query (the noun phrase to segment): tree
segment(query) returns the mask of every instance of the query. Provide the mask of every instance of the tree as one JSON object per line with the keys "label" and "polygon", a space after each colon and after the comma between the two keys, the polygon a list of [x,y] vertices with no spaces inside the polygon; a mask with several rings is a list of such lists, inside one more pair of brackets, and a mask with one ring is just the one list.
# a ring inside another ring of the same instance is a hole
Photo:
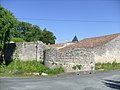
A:
{"label": "tree", "polygon": [[46,28],[42,31],[39,26],[30,24],[31,23],[23,22],[19,22],[19,23],[17,27],[18,31],[20,32],[18,37],[15,38],[21,38],[26,41],[29,42],[37,41],[41,41],[47,44],[54,44],[55,42],[56,37],[55,37],[53,33],[47,30]]}
{"label": "tree", "polygon": [[19,21],[17,26],[17,30],[19,33],[19,35],[18,36],[14,36],[14,37],[19,38],[23,38],[25,41],[26,37],[26,32],[31,31],[32,27],[32,24],[25,22],[21,22]]}
{"label": "tree", "polygon": [[20,32],[18,37],[16,38],[22,38],[26,41],[28,42],[40,40],[41,36],[41,28],[40,30],[39,26],[30,24],[31,23],[23,22],[19,22],[18,26],[17,27],[18,31]]}
{"label": "tree", "polygon": [[49,31],[45,28],[42,32],[43,37],[41,41],[42,41],[47,44],[54,44],[56,39],[56,38],[53,33]]}
{"label": "tree", "polygon": [[41,29],[38,27],[40,26],[34,25],[30,28],[32,29],[26,32],[26,41],[30,42],[31,41],[36,41],[40,40],[41,36],[42,36]]}
{"label": "tree", "polygon": [[32,32],[34,37],[34,41],[41,41],[43,36],[42,35],[42,31],[39,26],[35,25],[33,25],[33,27]]}
{"label": "tree", "polygon": [[1,56],[0,60],[2,63],[2,55],[5,45],[5,43],[10,41],[10,36],[11,38],[10,33],[16,29],[17,21],[17,20],[11,12],[6,9],[4,9],[1,5],[0,7],[0,56]]}

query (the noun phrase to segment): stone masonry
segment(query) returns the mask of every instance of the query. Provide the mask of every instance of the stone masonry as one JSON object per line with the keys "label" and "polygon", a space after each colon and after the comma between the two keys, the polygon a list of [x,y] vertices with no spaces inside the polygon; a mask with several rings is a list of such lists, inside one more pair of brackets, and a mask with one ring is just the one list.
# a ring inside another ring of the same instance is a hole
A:
{"label": "stone masonry", "polygon": [[95,68],[95,60],[94,55],[91,51],[90,49],[84,49],[76,48],[78,49],[73,49],[66,51],[63,52],[55,49],[53,48],[50,49],[45,51],[45,60],[44,62],[47,67],[52,68],[57,68],[62,67],[64,68],[66,72],[72,72],[83,71],[94,70]]}
{"label": "stone masonry", "polygon": [[[8,44],[8,45],[5,51],[5,58],[7,59],[11,59],[9,58],[14,59],[25,61],[30,60],[42,61],[43,59],[43,55],[44,57],[43,52],[43,51],[49,48],[49,47],[40,41],[36,42],[27,42],[13,43]],[[9,51],[13,49],[12,48],[16,48],[15,49],[14,51]]]}
{"label": "stone masonry", "polygon": [[98,37],[84,39],[80,41],[71,42],[58,44],[50,45],[46,45],[40,41],[36,42],[29,42],[13,43],[9,43],[6,48],[4,54],[4,59],[8,61],[14,59],[25,61],[30,60],[43,61],[45,65],[49,68],[58,68],[62,67],[64,68],[66,72],[71,72],[86,71],[90,71],[95,69],[95,63],[111,63],[115,61],[116,62],[120,63],[120,33],[116,34],[115,34]]}
{"label": "stone masonry", "polygon": [[115,62],[120,63],[120,36],[117,37],[111,41],[103,45],[96,47],[93,48],[94,52],[95,60],[96,63],[109,63],[107,62],[111,63],[115,61]]}

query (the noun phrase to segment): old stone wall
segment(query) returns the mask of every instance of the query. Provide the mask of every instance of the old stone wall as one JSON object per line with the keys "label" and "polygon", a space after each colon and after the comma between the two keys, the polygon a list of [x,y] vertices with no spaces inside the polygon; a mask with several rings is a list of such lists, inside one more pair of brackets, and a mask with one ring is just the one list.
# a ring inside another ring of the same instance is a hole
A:
{"label": "old stone wall", "polygon": [[95,68],[95,64],[94,59],[95,61],[94,55],[91,51],[91,50],[76,48],[78,49],[71,49],[63,52],[55,49],[53,48],[50,49],[45,51],[45,57],[44,62],[47,67],[52,68],[57,68],[62,67],[64,68],[66,72],[72,72],[81,71],[94,70]]}
{"label": "old stone wall", "polygon": [[118,37],[108,43],[101,46],[100,46],[93,48],[95,58],[95,62],[98,63],[106,63],[110,62],[111,63],[115,61],[119,63],[120,63],[120,36],[118,36]]}
{"label": "old stone wall", "polygon": [[[8,45],[5,51],[6,51],[5,54],[5,58],[8,58],[9,60],[8,56],[12,56],[12,59],[16,59],[24,61],[29,60],[37,60],[38,61],[43,60],[43,55],[44,57],[43,52],[43,51],[49,48],[48,46],[44,44],[40,41],[36,42],[27,42],[13,43],[8,44]],[[14,52],[9,51],[11,50],[14,50]],[[15,47],[13,47],[14,44]]]}
{"label": "old stone wall", "polygon": [[119,63],[120,63],[120,36],[118,36],[118,37],[107,43],[100,46],[88,48],[77,48],[73,49],[71,48],[67,50],[63,51],[60,50],[55,48],[50,47],[39,41],[40,42],[29,42],[13,43],[9,43],[6,48],[4,54],[4,56],[5,60],[9,62],[10,61],[13,59],[24,60],[22,61],[31,60],[35,60],[40,61],[44,60],[44,63],[47,67],[52,68],[57,68],[62,67],[64,68],[66,72],[72,72],[81,71],[94,70],[95,68],[95,63],[106,63],[110,62],[111,63],[115,61]]}
{"label": "old stone wall", "polygon": [[[66,50],[64,52],[53,48],[50,49],[45,51],[44,53],[45,55],[44,62],[47,67],[51,68],[55,68],[62,67],[64,68],[66,72],[70,72],[90,70],[94,70],[95,68],[95,63],[109,63],[107,62],[111,63],[115,61],[115,62],[120,63],[120,36],[118,36],[118,37],[107,43],[100,46],[88,48],[78,48]],[[80,65],[81,67],[81,69],[76,68],[75,70],[75,66],[77,66]]]}

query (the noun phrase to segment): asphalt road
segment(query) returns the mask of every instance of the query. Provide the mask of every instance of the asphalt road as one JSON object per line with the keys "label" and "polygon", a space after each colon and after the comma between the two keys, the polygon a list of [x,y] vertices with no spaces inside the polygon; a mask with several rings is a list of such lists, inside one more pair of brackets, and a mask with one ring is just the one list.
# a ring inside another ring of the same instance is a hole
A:
{"label": "asphalt road", "polygon": [[116,71],[114,71],[101,73],[97,74],[81,75],[77,76],[79,75],[70,75],[57,77],[47,78],[6,78],[4,77],[0,78],[0,90],[120,90],[120,70]]}

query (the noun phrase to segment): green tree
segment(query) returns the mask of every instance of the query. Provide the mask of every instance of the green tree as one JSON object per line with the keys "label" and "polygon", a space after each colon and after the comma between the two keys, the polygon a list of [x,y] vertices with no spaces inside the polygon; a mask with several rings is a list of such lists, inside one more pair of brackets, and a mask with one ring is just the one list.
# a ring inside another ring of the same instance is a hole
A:
{"label": "green tree", "polygon": [[4,49],[5,45],[5,43],[10,41],[10,33],[16,29],[17,21],[17,20],[11,12],[6,9],[4,9],[1,5],[0,7],[0,52],[1,58],[0,59],[2,62],[2,53]]}
{"label": "green tree", "polygon": [[26,36],[27,34],[25,33],[30,32],[31,32],[32,28],[32,24],[25,22],[20,22],[20,20],[17,26],[17,30],[19,34],[18,36],[14,36],[14,37],[19,38],[24,38],[22,39],[26,40]]}
{"label": "green tree", "polygon": [[18,37],[16,38],[21,38],[26,41],[29,42],[37,41],[41,41],[47,44],[54,44],[55,42],[56,37],[55,37],[53,33],[47,30],[46,28],[42,31],[39,26],[30,24],[31,23],[23,22],[19,22],[18,26],[17,27],[17,28],[20,33]]}
{"label": "green tree", "polygon": [[31,30],[26,32],[26,41],[36,41],[40,40],[41,36],[42,38],[41,29],[38,27],[40,26],[34,25],[33,25],[31,29]]}
{"label": "green tree", "polygon": [[19,35],[17,38],[22,38],[26,41],[28,42],[40,40],[40,39],[42,35],[41,36],[42,33],[40,32],[42,32],[40,28],[38,27],[40,26],[29,24],[31,23],[23,22],[19,22],[18,26],[17,27],[18,30],[20,34]]}
{"label": "green tree", "polygon": [[41,42],[42,41],[47,44],[54,44],[56,39],[56,38],[53,33],[49,31],[45,28],[42,32],[42,36],[43,35]]}

